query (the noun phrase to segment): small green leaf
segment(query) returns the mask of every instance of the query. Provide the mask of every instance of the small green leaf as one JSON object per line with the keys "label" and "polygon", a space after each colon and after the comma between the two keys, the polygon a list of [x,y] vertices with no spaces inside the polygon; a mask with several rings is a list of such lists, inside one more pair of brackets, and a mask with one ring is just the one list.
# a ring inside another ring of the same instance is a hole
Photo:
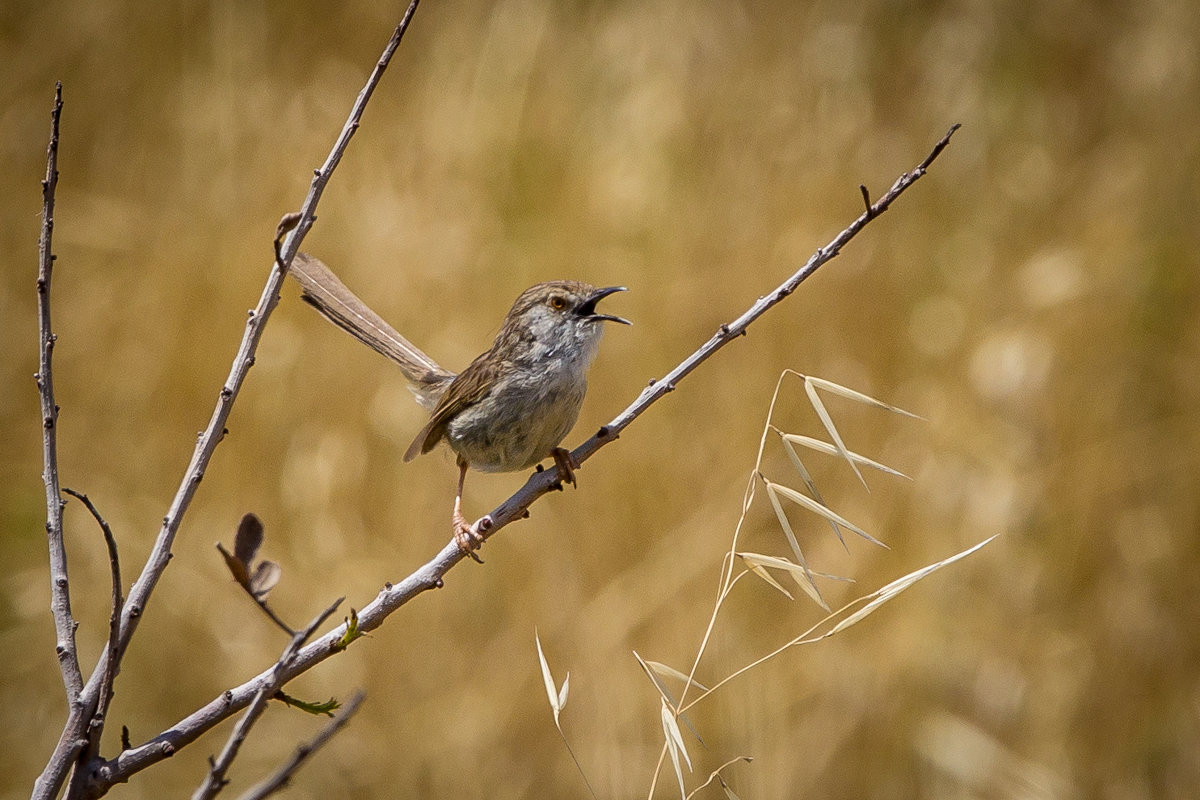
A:
{"label": "small green leaf", "polygon": [[334,650],[344,650],[352,642],[364,635],[358,626],[358,618],[356,610],[351,607],[349,617],[345,618],[346,630],[338,641],[334,645]]}
{"label": "small green leaf", "polygon": [[318,702],[305,701],[288,695],[281,690],[274,695],[274,699],[279,700],[289,707],[293,707],[313,715],[323,715],[331,717],[341,704],[333,697],[326,701]]}

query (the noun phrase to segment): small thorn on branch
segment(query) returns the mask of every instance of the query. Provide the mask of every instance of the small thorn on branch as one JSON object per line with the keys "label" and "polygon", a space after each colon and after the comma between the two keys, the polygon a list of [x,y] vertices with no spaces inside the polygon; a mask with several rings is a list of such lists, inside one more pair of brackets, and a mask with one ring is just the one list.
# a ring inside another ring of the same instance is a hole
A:
{"label": "small thorn on branch", "polygon": [[874,217],[876,213],[873,207],[869,192],[865,184],[860,184],[860,190],[864,201],[867,218],[870,219]]}

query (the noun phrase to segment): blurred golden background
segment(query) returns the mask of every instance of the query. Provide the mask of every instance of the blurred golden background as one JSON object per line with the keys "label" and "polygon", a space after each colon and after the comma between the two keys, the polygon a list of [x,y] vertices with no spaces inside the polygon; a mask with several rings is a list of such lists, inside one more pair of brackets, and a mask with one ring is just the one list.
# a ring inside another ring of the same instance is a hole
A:
{"label": "blurred golden background", "polygon": [[[998,532],[1004,536],[833,640],[787,654],[729,685],[692,715],[708,749],[689,739],[697,783],[730,756],[756,757],[725,774],[740,798],[1189,798],[1200,785],[1200,469],[1198,277],[1200,15],[1187,0],[1134,3],[547,2],[423,3],[323,200],[306,246],[403,332],[452,369],[486,347],[513,298],[533,281],[564,277],[631,287],[608,307],[636,325],[607,331],[573,447],[859,214],[861,182],[877,197],[955,122],[965,125],[927,176],[799,291],[686,381],[580,472],[580,488],[546,498],[484,549],[485,567],[465,563],[372,636],[290,686],[313,701],[366,688],[367,703],[348,729],[300,773],[288,797],[582,798],[587,793],[554,729],[534,651],[535,627],[558,679],[572,673],[563,727],[601,798],[645,797],[662,740],[657,697],[630,652],[686,669],[701,638],[776,378],[785,367],[837,381],[924,415],[924,423],[829,400],[849,447],[911,474],[912,483],[869,474],[870,495],[833,458],[808,461],[829,503],[893,547],[839,546],[815,517],[793,514],[815,568],[858,580],[823,587],[834,606]],[[62,484],[90,494],[119,537],[126,586],[138,572],[214,402],[269,267],[274,223],[299,204],[403,8],[379,4],[141,3],[6,3],[0,13],[0,152],[10,172],[0,203],[0,560],[2,798],[27,797],[65,718],[49,611],[36,367],[36,244],[54,80],[65,82],[53,291]],[[114,754],[122,724],[138,744],[275,660],[285,642],[231,582],[214,547],[251,510],[267,524],[266,554],[284,567],[272,604],[297,626],[340,595],[359,608],[446,543],[455,469],[444,450],[405,465],[400,454],[424,419],[394,368],[318,318],[289,286],[120,676],[103,752]],[[698,679],[710,683],[818,620],[813,605],[745,581],[725,610]],[[72,589],[86,674],[107,635],[108,564],[96,525],[76,501],[65,511]],[[231,793],[259,780],[322,721],[274,706],[233,768]],[[231,723],[113,792],[114,798],[176,797],[191,793]],[[523,475],[474,476],[467,482],[467,512],[480,515],[521,485]],[[768,504],[751,510],[745,549],[788,554]],[[821,432],[797,384],[788,385],[778,419],[789,431]],[[776,443],[765,460],[774,480],[799,484]]]}

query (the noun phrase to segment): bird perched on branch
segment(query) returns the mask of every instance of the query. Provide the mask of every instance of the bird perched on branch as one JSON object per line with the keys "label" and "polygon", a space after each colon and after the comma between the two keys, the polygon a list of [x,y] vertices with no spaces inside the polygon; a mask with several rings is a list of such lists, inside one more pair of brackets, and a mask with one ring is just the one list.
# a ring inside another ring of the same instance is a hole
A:
{"label": "bird perched on branch", "polygon": [[587,372],[597,352],[604,320],[630,325],[626,319],[596,311],[598,302],[625,287],[598,288],[576,281],[552,281],[534,285],[517,297],[492,345],[458,375],[446,370],[397,332],[348,289],[320,260],[301,252],[293,260],[290,271],[303,288],[302,298],[328,319],[398,365],[420,404],[431,410],[431,417],[404,453],[405,462],[427,452],[444,440],[456,454],[459,476],[452,519],[455,541],[463,552],[478,560],[473,551],[484,541],[477,524],[468,523],[461,512],[463,487],[469,467],[486,473],[528,469],[548,457],[554,458],[561,481],[574,483],[574,464],[568,451],[558,446],[575,423],[587,388]]}

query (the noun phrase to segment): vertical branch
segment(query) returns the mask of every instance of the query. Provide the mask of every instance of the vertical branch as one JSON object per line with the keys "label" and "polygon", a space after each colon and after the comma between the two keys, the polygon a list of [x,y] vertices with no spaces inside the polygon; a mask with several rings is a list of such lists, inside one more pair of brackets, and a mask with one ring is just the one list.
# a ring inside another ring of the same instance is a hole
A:
{"label": "vertical branch", "polygon": [[[110,527],[87,495],[75,491],[68,487],[62,487],[64,492],[80,500],[91,514],[100,527],[106,543],[109,558],[111,581],[111,597],[108,646],[104,663],[104,671],[96,708],[86,726],[86,737],[82,740],[78,760],[82,763],[97,757],[111,699],[116,675],[116,645],[119,635],[120,616],[122,604],[121,580],[118,551],[115,539]],[[68,797],[81,794],[85,775],[78,770],[73,776],[73,786],[68,792]]]}
{"label": "vertical branch", "polygon": [[[57,795],[78,752],[87,719],[96,708],[107,665],[119,672],[120,662],[139,623],[152,593],[172,557],[171,549],[183,517],[191,503],[214,453],[227,431],[225,426],[231,413],[233,404],[250,370],[267,320],[279,301],[281,288],[288,268],[304,237],[314,222],[317,202],[358,127],[365,108],[408,27],[419,0],[411,1],[352,107],[350,114],[327,159],[315,173],[295,227],[280,248],[257,305],[249,314],[242,340],[207,426],[198,438],[193,455],[140,574],[130,589],[122,610],[115,655],[103,654],[81,692],[76,690],[78,713],[72,710],[55,749],[35,784],[33,795],[34,800],[49,800]],[[97,796],[108,789],[95,784],[95,775],[88,775],[89,792]],[[98,758],[80,768],[92,772],[98,765]],[[73,638],[69,647],[78,674]],[[65,560],[62,573],[65,592]]]}
{"label": "vertical branch", "polygon": [[42,226],[39,241],[39,270],[37,284],[39,319],[39,371],[36,376],[41,402],[44,465],[43,478],[46,493],[47,513],[46,531],[48,539],[51,585],[51,608],[56,630],[56,649],[68,702],[74,706],[82,690],[82,679],[75,641],[76,624],[71,613],[66,553],[63,537],[62,514],[64,503],[61,497],[57,461],[57,422],[59,410],[54,397],[51,362],[56,336],[52,333],[50,310],[50,286],[54,257],[51,246],[56,186],[58,177],[57,162],[60,117],[62,106],[62,83],[57,82],[51,119],[51,133],[48,147],[46,177],[42,183],[43,201]]}

